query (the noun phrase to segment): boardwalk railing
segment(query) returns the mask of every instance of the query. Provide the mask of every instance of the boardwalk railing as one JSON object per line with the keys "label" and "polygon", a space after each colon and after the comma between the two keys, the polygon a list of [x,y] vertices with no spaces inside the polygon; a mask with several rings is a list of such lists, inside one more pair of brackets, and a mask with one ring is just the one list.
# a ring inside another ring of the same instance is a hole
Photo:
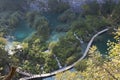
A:
{"label": "boardwalk railing", "polygon": [[107,29],[104,29],[100,31],[93,36],[89,42],[85,51],[83,54],[83,56],[77,61],[73,63],[73,64],[63,68],[50,73],[42,74],[35,75],[23,72],[18,69],[17,72],[26,76],[30,76],[29,77],[25,77],[18,80],[27,80],[37,78],[46,77],[54,75],[59,73],[70,69],[74,67],[77,63],[83,59],[84,59],[88,52],[90,47],[91,47],[92,43],[97,36],[109,30],[109,28],[105,28]]}

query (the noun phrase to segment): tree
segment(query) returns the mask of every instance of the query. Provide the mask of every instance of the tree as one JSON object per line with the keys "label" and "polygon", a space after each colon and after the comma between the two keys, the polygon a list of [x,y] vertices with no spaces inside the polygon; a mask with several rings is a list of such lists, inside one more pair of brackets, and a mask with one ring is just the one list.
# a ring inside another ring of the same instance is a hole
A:
{"label": "tree", "polygon": [[12,27],[16,27],[16,26],[22,18],[22,16],[20,12],[15,12],[11,14],[8,20],[9,21],[9,25]]}
{"label": "tree", "polygon": [[68,9],[69,7],[70,6],[66,3],[62,1],[54,0],[48,0],[48,5],[51,11],[57,13],[61,13]]}
{"label": "tree", "polygon": [[81,72],[85,71],[88,65],[87,64],[87,60],[85,59],[79,62],[79,63],[75,65],[75,69],[78,71],[82,71]]}
{"label": "tree", "polygon": [[76,16],[76,14],[69,9],[67,10],[58,17],[58,20],[62,21],[60,22],[68,23],[74,20],[75,20]]}
{"label": "tree", "polygon": [[1,37],[0,38],[0,47],[3,48],[4,48],[7,43],[7,40],[5,38]]}
{"label": "tree", "polygon": [[[108,49],[108,53],[110,54],[106,55],[101,55],[99,51],[98,51],[96,46],[92,46],[89,51],[88,54],[87,58],[83,60],[85,60],[85,62],[86,66],[87,64],[86,68],[81,70],[81,67],[79,71],[78,68],[77,69],[78,71],[76,72],[68,72],[68,71],[61,73],[57,74],[55,78],[58,80],[62,80],[66,79],[67,80],[71,80],[75,79],[76,74],[77,75],[80,75],[78,80],[99,80],[103,79],[108,80],[119,80],[120,78],[120,74],[119,70],[120,66],[120,55],[119,57],[120,53],[119,55],[120,50],[120,46],[119,42],[118,44],[119,40],[118,36],[120,36],[118,31],[117,33],[116,31],[117,36],[116,34],[117,37],[116,37],[118,42],[111,42],[107,43],[109,47]],[[69,77],[66,77],[67,74],[69,74]],[[72,77],[71,77],[74,73],[75,75]],[[80,64],[83,65],[85,64]]]}
{"label": "tree", "polygon": [[16,67],[11,67],[11,71],[9,73],[3,80],[11,80],[15,74],[16,70]]}
{"label": "tree", "polygon": [[101,4],[100,5],[101,15],[105,16],[106,17],[107,17],[112,14],[112,13],[117,5],[115,1],[113,0],[106,0]]}
{"label": "tree", "polygon": [[0,47],[0,72],[1,76],[3,76],[7,73],[6,69],[8,69],[9,71],[11,61],[13,61],[9,58],[8,53],[4,50],[5,49]]}
{"label": "tree", "polygon": [[25,1],[11,0],[0,0],[0,11],[11,11],[9,10],[14,11],[19,10],[23,10],[23,6],[25,6]]}
{"label": "tree", "polygon": [[87,2],[86,3],[86,4],[82,6],[82,11],[83,9],[82,14],[85,15],[100,15],[100,8],[99,3],[95,0]]}
{"label": "tree", "polygon": [[34,34],[41,38],[45,39],[44,40],[48,38],[50,33],[50,29],[48,20],[43,16],[41,15],[37,12],[30,12],[26,13],[26,20],[28,21],[29,25],[30,26],[37,30],[36,34]]}
{"label": "tree", "polygon": [[56,80],[83,80],[79,78],[81,78],[80,72],[76,72],[75,70],[75,72],[67,71],[66,72],[58,73],[55,77]]}

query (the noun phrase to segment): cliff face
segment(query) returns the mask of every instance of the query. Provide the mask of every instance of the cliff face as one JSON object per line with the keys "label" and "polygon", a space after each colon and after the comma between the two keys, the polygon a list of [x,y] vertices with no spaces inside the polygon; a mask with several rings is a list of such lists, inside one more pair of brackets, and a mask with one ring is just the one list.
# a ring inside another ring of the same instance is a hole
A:
{"label": "cliff face", "polygon": [[0,9],[1,13],[3,11],[11,11],[20,10],[24,10],[23,6],[27,6],[26,5],[24,0],[0,0]]}
{"label": "cliff face", "polygon": [[[82,5],[83,5],[92,1],[96,1],[94,0],[68,0],[68,2],[70,5],[72,9],[73,10],[77,12],[77,11],[80,12],[81,10]],[[103,0],[95,0],[99,3],[103,3],[105,1]]]}
{"label": "cliff face", "polygon": [[[30,10],[41,11],[48,11],[49,10],[48,1],[49,0],[30,0],[28,1],[26,0],[29,8]],[[69,4],[73,10],[79,11],[80,10],[80,6],[84,4],[86,1],[91,1],[89,0],[58,0],[56,1],[61,1],[65,2]]]}
{"label": "cliff face", "polygon": [[28,7],[29,10],[38,11],[48,11],[49,10],[48,5],[48,0],[26,0]]}
{"label": "cliff face", "polygon": [[[30,10],[41,11],[48,11],[49,10],[48,1],[49,0],[31,0],[27,1],[27,3],[29,7]],[[93,0],[56,0],[58,1],[62,1],[68,3],[70,5],[71,9],[78,12],[81,11],[81,6],[92,1],[95,1]],[[99,3],[104,3],[105,0],[95,0]],[[116,1],[116,2],[120,0],[114,0],[112,1]]]}

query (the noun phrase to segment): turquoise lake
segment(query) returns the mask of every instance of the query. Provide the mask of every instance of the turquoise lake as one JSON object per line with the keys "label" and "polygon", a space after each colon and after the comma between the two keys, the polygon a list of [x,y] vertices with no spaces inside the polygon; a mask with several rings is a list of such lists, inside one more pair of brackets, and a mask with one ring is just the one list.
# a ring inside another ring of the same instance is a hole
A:
{"label": "turquoise lake", "polygon": [[30,28],[26,22],[24,21],[20,21],[18,25],[16,27],[12,34],[13,34],[13,35],[15,39],[15,41],[20,41],[21,42],[22,41],[29,36],[30,36],[31,33],[34,32],[34,29]]}

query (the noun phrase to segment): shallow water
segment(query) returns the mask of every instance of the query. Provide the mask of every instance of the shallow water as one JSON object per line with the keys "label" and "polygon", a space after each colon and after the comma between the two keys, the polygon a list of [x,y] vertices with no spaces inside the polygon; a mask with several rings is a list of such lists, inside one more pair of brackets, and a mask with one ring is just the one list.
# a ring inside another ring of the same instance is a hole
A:
{"label": "shallow water", "polygon": [[65,36],[67,34],[64,32],[52,32],[49,39],[48,38],[47,42],[57,41],[55,42],[59,41],[59,38]]}

